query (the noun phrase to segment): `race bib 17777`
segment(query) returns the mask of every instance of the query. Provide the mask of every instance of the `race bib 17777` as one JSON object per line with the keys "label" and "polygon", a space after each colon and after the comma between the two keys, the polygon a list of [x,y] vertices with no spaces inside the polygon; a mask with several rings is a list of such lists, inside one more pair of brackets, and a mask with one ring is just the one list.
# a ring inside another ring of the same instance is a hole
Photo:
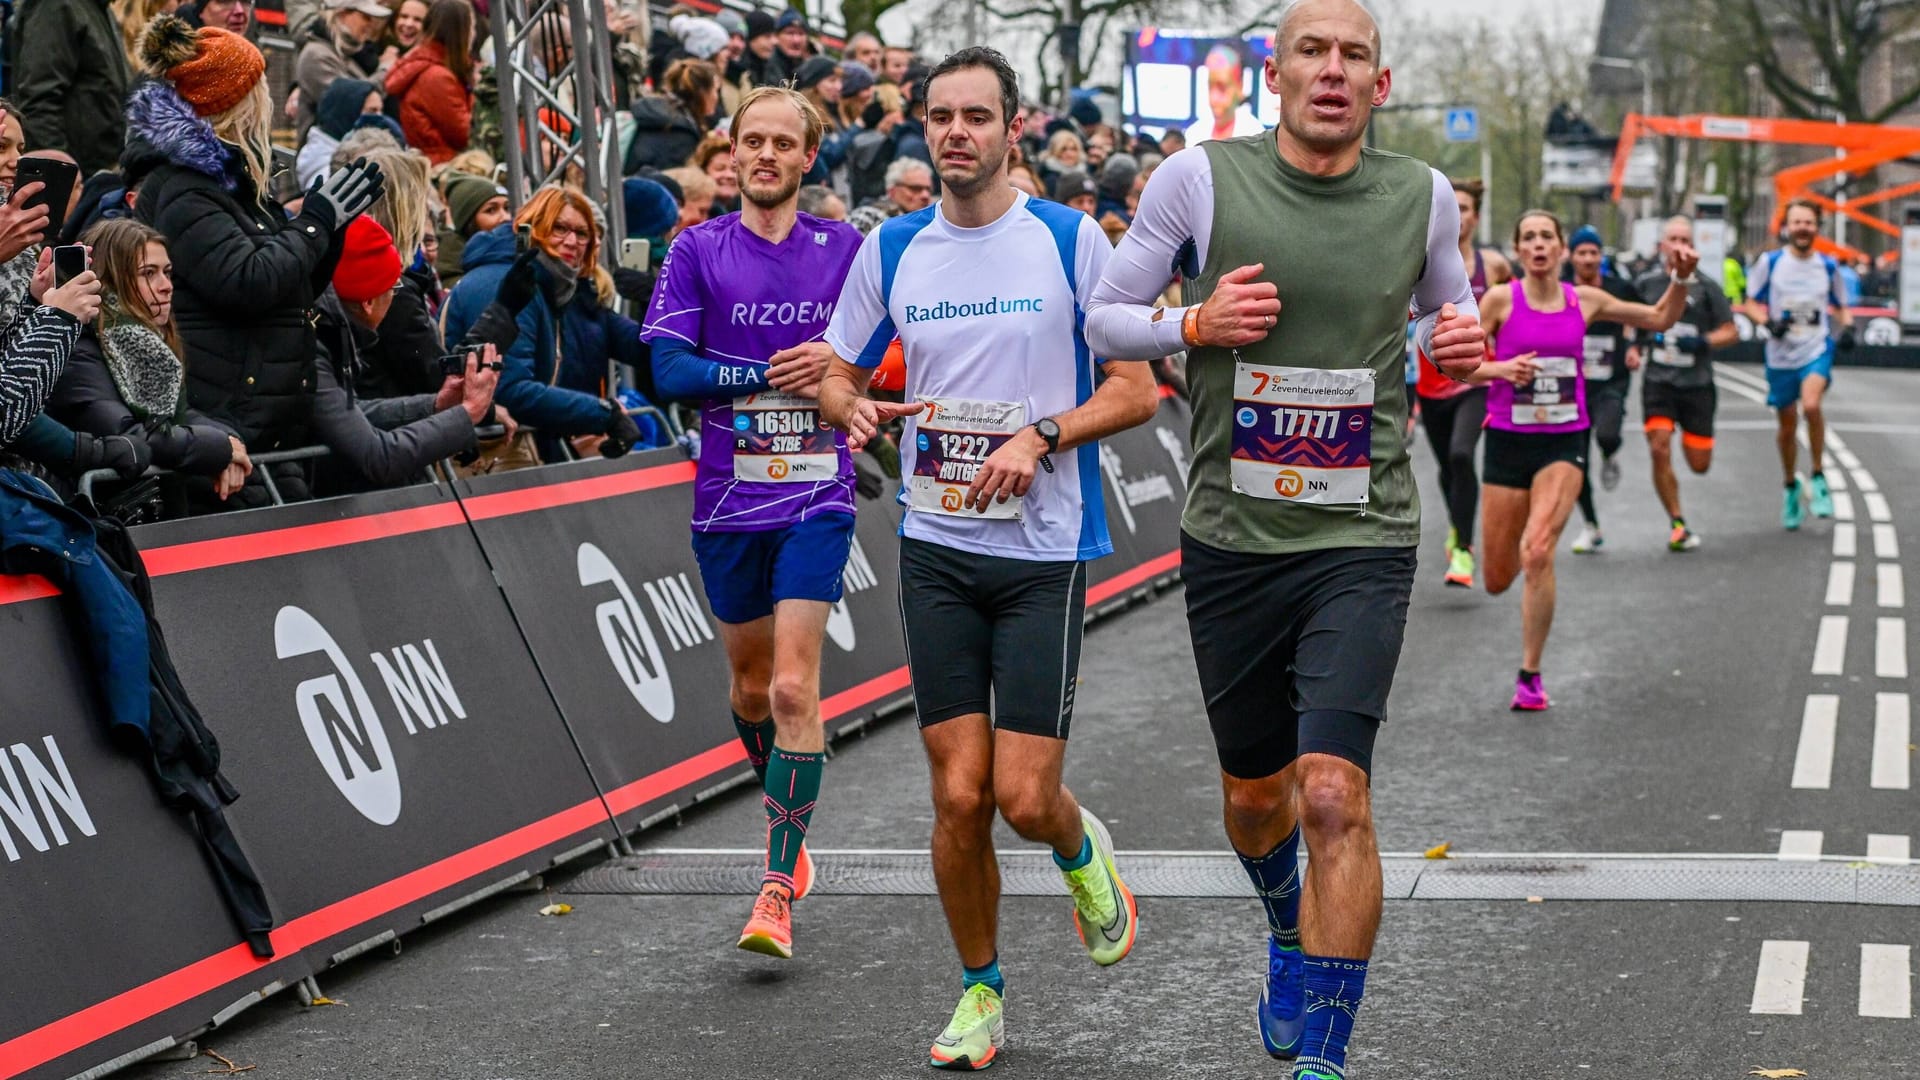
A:
{"label": "race bib 17777", "polygon": [[1321,505],[1364,505],[1368,498],[1375,381],[1371,369],[1325,370],[1238,363],[1236,367],[1230,472],[1234,492],[1251,498]]}

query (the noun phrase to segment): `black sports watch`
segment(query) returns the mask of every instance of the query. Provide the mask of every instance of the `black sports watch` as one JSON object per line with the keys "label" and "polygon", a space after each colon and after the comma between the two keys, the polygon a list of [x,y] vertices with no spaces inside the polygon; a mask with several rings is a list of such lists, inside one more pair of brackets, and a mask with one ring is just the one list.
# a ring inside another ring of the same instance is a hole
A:
{"label": "black sports watch", "polygon": [[1033,426],[1036,432],[1047,444],[1049,454],[1058,452],[1062,432],[1056,421],[1049,417],[1037,421]]}

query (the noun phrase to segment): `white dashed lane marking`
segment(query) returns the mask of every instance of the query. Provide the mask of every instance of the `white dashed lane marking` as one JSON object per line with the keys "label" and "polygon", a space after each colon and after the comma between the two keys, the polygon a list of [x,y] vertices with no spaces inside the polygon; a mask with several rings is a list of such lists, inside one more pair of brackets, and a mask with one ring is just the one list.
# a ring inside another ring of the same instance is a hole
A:
{"label": "white dashed lane marking", "polygon": [[1779,1015],[1801,1015],[1810,946],[1806,941],[1766,940],[1762,945],[1750,1010],[1754,1014]]}
{"label": "white dashed lane marking", "polygon": [[1885,692],[1877,694],[1870,785],[1873,789],[1892,790],[1906,790],[1910,788],[1910,768],[1911,712],[1909,695],[1904,692]]}
{"label": "white dashed lane marking", "polygon": [[1904,607],[1903,570],[1898,563],[1879,563],[1876,570],[1877,600],[1879,606],[1883,608],[1899,609]]}
{"label": "white dashed lane marking", "polygon": [[1855,577],[1855,564],[1850,561],[1837,561],[1830,564],[1826,592],[1826,605],[1845,607],[1852,605]]}
{"label": "white dashed lane marking", "polygon": [[1836,524],[1833,530],[1833,556],[1837,558],[1852,558],[1856,556],[1857,542],[1857,533],[1855,524]]}
{"label": "white dashed lane marking", "polygon": [[1906,625],[1903,617],[1880,617],[1877,621],[1875,664],[1876,675],[1882,678],[1904,679],[1909,675],[1906,651]]}
{"label": "white dashed lane marking", "polygon": [[1859,1016],[1910,1020],[1913,1014],[1912,998],[1911,946],[1904,944],[1861,944],[1860,951]]}
{"label": "white dashed lane marking", "polygon": [[1781,835],[1778,858],[1783,861],[1814,861],[1820,859],[1823,843],[1823,832],[1816,830],[1784,830]]}
{"label": "white dashed lane marking", "polygon": [[1811,672],[1815,675],[1830,675],[1835,676],[1843,674],[1849,619],[1844,615],[1826,615],[1821,617],[1815,647]]}
{"label": "white dashed lane marking", "polygon": [[1822,790],[1830,788],[1837,727],[1838,697],[1830,694],[1814,694],[1807,697],[1791,785],[1793,789]]}

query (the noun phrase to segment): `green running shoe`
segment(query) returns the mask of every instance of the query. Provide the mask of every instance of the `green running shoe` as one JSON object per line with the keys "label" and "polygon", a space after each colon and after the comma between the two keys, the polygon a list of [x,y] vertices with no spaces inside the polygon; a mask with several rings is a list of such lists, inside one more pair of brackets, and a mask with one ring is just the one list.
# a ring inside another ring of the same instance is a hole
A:
{"label": "green running shoe", "polygon": [[1797,476],[1792,485],[1785,488],[1780,522],[1787,531],[1796,531],[1804,520],[1803,493],[1803,484]]}
{"label": "green running shoe", "polygon": [[1002,996],[984,984],[974,984],[963,994],[946,1028],[931,1046],[928,1063],[935,1068],[951,1070],[981,1070],[990,1066],[1004,1040],[1004,1017]]}
{"label": "green running shoe", "polygon": [[1816,518],[1829,519],[1834,516],[1834,506],[1828,483],[1824,475],[1816,474],[1811,477],[1811,510]]}
{"label": "green running shoe", "polygon": [[1092,843],[1092,857],[1086,866],[1062,873],[1068,890],[1074,900],[1076,930],[1092,958],[1100,966],[1110,966],[1125,958],[1133,946],[1137,929],[1137,911],[1135,899],[1117,874],[1110,835],[1102,822],[1083,807],[1081,811],[1086,834]]}
{"label": "green running shoe", "polygon": [[1472,589],[1476,566],[1472,550],[1465,548],[1455,548],[1451,553],[1449,564],[1444,580],[1447,586]]}

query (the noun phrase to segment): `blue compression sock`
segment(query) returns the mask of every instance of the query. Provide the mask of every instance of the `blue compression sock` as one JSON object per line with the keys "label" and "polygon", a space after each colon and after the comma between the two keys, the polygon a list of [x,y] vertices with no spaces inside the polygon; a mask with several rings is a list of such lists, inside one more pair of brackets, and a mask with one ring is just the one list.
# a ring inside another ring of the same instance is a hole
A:
{"label": "blue compression sock", "polygon": [[1055,862],[1062,871],[1070,871],[1079,869],[1088,865],[1092,858],[1091,838],[1083,833],[1083,841],[1079,852],[1073,857],[1069,859],[1064,859],[1057,853],[1051,854]]}
{"label": "blue compression sock", "polygon": [[963,967],[963,992],[978,984],[985,984],[998,995],[1004,997],[1005,985],[996,956],[989,964],[979,968]]}
{"label": "blue compression sock", "polygon": [[1287,837],[1267,855],[1256,857],[1238,855],[1244,869],[1259,895],[1265,908],[1270,933],[1283,948],[1298,950],[1299,946],[1299,911],[1301,888],[1298,860],[1300,830],[1296,827]]}
{"label": "blue compression sock", "polygon": [[1304,957],[1306,1013],[1306,1025],[1292,1080],[1344,1080],[1347,1045],[1363,995],[1368,961],[1309,956]]}

